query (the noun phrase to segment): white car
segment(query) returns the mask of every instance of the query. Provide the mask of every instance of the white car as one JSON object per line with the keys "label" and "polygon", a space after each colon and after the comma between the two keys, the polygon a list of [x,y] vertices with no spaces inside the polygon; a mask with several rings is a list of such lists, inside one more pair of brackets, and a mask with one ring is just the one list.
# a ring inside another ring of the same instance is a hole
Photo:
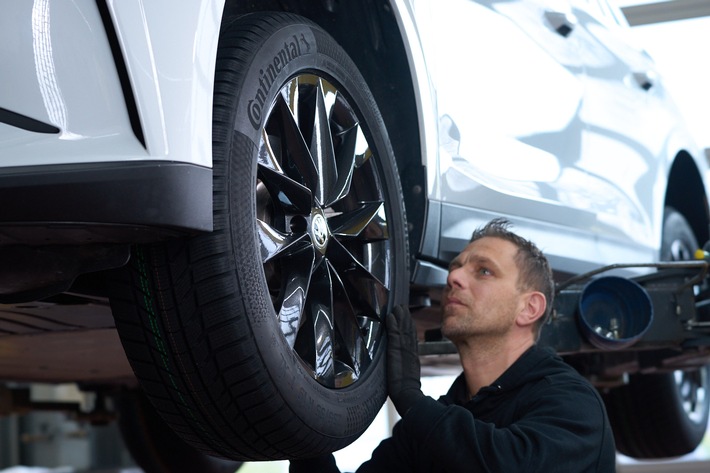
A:
{"label": "white car", "polygon": [[[31,382],[71,382],[110,393],[137,380],[159,414],[180,437],[199,450],[235,460],[295,458],[333,451],[348,445],[365,430],[385,400],[383,317],[394,305],[409,300],[421,329],[436,325],[437,299],[449,261],[465,246],[475,226],[502,215],[547,252],[561,285],[560,305],[543,338],[600,387],[605,398],[620,452],[639,458],[674,456],[693,450],[705,433],[709,406],[707,314],[694,303],[703,298],[703,277],[690,282],[689,312],[676,313],[671,292],[648,283],[656,317],[623,347],[594,342],[594,332],[614,342],[616,327],[593,326],[591,334],[577,329],[576,300],[584,292],[568,278],[606,266],[688,259],[708,238],[707,161],[690,137],[650,57],[632,42],[622,13],[604,0],[391,0],[360,2],[197,0],[192,1],[16,0],[3,4],[0,21],[0,311],[0,377],[11,387]],[[645,277],[646,268],[616,267],[624,278]],[[681,268],[682,275],[704,269],[702,262]]]}

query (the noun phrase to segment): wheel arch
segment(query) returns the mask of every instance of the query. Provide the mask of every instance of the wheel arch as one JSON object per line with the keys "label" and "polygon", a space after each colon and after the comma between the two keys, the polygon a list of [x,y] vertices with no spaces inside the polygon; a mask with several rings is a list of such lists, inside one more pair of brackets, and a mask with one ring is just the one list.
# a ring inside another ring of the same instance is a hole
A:
{"label": "wheel arch", "polygon": [[703,184],[703,180],[695,163],[688,153],[681,151],[676,157],[670,169],[665,199],[665,206],[673,207],[686,217],[698,241],[702,245],[710,239],[709,228],[710,221],[707,195]]}
{"label": "wheel arch", "polygon": [[402,185],[408,224],[409,246],[412,256],[417,253],[421,245],[427,208],[427,186],[423,146],[432,146],[422,143],[420,100],[415,91],[412,69],[404,42],[407,36],[400,25],[398,17],[409,14],[401,0],[367,0],[355,2],[337,2],[333,0],[314,2],[264,0],[246,3],[238,0],[226,0],[224,16],[259,11],[287,11],[306,17],[326,30],[346,51],[365,79],[377,103],[387,128],[396,159]]}

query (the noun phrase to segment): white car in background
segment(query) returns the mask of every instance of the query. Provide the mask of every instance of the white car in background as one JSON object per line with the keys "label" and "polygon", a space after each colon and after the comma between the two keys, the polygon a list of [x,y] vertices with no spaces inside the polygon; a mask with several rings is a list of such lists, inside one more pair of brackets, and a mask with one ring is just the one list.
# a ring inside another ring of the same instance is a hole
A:
{"label": "white car in background", "polygon": [[[653,302],[654,318],[628,344],[608,346],[577,328],[576,302],[587,276],[569,278],[610,265],[626,278],[649,277],[632,264],[686,260],[710,237],[705,157],[693,143],[649,56],[633,44],[622,13],[604,0],[378,0],[343,2],[204,0],[191,2],[79,0],[17,0],[3,4],[0,27],[0,376],[12,390],[31,382],[69,382],[119,398],[129,413],[138,404],[119,390],[138,383],[166,424],[197,450],[240,461],[294,458],[338,450],[359,437],[385,401],[383,317],[394,305],[409,300],[422,332],[436,326],[438,293],[446,278],[446,265],[466,244],[474,228],[496,216],[509,217],[518,232],[536,242],[549,256],[561,287],[559,307],[542,337],[600,388],[607,404],[620,452],[639,458],[674,456],[694,450],[706,430],[709,405],[707,313],[702,307],[705,262],[657,267],[658,273],[681,272],[676,280],[638,279]],[[426,339],[421,353],[436,353],[447,341]]]}

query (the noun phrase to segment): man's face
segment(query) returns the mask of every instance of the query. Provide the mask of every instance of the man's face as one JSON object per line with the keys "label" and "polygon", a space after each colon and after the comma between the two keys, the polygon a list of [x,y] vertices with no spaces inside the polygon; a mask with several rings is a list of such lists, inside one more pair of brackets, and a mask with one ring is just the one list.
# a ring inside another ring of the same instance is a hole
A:
{"label": "man's face", "polygon": [[451,263],[442,302],[443,308],[442,334],[454,342],[473,336],[504,336],[515,324],[515,320],[523,305],[522,293],[517,287],[519,272],[515,259],[517,248],[514,244],[504,239],[493,237],[484,237],[469,244]]}

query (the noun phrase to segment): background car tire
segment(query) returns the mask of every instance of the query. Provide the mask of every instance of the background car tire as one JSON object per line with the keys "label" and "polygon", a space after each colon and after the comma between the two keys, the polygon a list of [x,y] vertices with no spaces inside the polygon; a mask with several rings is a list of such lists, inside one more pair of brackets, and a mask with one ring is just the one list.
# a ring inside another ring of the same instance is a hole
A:
{"label": "background car tire", "polygon": [[[610,390],[603,395],[614,434],[617,448],[621,453],[636,458],[660,458],[678,456],[694,451],[703,439],[708,423],[708,414],[710,410],[710,368],[706,366],[698,369],[654,374],[638,374],[630,376],[628,384]],[[691,259],[698,244],[689,224],[682,214],[670,207],[665,211],[661,256],[662,261],[675,261]]]}
{"label": "background car tire", "polygon": [[113,281],[112,307],[124,348],[145,393],[165,421],[188,443],[216,455],[239,460],[270,460],[309,457],[335,451],[354,441],[371,423],[386,398],[384,316],[397,304],[406,302],[408,286],[406,218],[395,160],[382,118],[363,78],[339,45],[318,26],[292,14],[262,13],[223,19],[216,69],[213,123],[214,231],[194,238],[135,248],[128,266]]}
{"label": "background car tire", "polygon": [[184,442],[170,429],[156,412],[140,390],[133,389],[122,392],[115,397],[119,414],[118,423],[125,445],[136,463],[144,473],[173,473],[182,471],[189,472],[212,473],[234,473],[240,468],[241,462],[227,460],[210,456],[199,451]]}

